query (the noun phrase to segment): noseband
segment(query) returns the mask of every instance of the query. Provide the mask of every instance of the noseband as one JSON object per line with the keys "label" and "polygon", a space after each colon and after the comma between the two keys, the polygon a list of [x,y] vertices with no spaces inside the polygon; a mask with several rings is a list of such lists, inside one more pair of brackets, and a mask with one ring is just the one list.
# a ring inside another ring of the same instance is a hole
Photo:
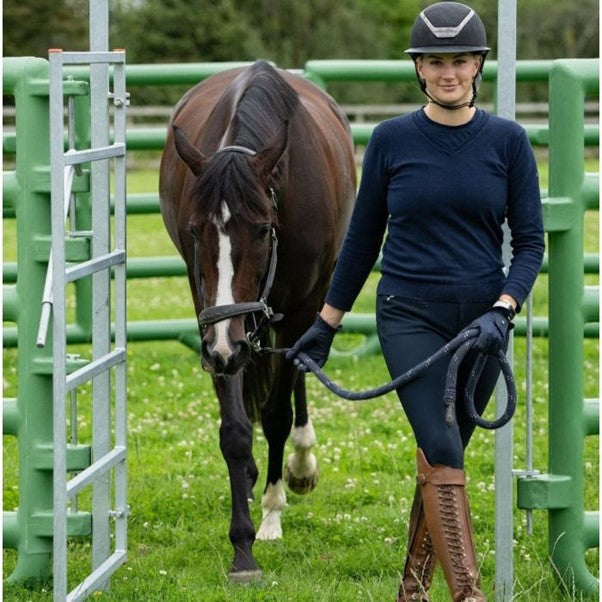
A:
{"label": "noseband", "polygon": [[[270,324],[279,320],[281,316],[275,315],[271,307],[267,306],[267,299],[273,285],[277,263],[277,248],[278,242],[275,230],[272,226],[271,233],[271,253],[269,266],[263,290],[258,301],[238,303],[209,307],[201,311],[198,316],[199,325],[203,329],[218,322],[235,317],[249,314],[253,315],[254,325],[253,331],[247,333],[247,339],[254,348],[259,349],[261,337]],[[219,149],[215,154],[223,152],[239,152],[251,156],[256,156],[257,152],[245,146],[231,145]],[[270,194],[273,205],[277,210],[277,201],[275,191],[270,187]],[[258,320],[254,314],[261,313],[261,317]]]}

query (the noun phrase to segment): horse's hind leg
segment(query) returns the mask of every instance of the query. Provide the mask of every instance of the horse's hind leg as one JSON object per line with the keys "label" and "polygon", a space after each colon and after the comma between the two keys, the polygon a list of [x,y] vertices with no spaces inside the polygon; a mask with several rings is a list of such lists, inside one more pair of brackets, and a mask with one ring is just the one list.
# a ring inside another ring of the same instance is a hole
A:
{"label": "horse's hind leg", "polygon": [[290,489],[297,494],[306,494],[314,489],[318,480],[318,468],[316,456],[311,452],[311,447],[315,444],[316,439],[313,427],[307,411],[305,380],[305,374],[301,373],[297,379],[294,389],[295,409],[295,422],[291,437],[295,452],[288,457],[284,471],[285,479]]}

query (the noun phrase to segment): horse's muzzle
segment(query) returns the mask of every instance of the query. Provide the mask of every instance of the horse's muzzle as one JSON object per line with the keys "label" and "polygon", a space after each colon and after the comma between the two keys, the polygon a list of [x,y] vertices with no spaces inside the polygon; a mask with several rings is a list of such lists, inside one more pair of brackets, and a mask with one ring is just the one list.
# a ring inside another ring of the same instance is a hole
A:
{"label": "horse's muzzle", "polygon": [[235,342],[230,342],[227,349],[223,347],[218,347],[215,340],[209,340],[204,336],[201,345],[201,357],[202,367],[207,371],[216,375],[234,375],[247,363],[250,357],[250,346],[246,339],[240,339]]}

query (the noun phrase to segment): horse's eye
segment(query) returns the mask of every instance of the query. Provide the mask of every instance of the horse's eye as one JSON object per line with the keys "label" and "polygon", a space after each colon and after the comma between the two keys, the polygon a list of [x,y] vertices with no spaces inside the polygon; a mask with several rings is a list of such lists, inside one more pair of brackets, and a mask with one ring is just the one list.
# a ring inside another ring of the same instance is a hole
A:
{"label": "horse's eye", "polygon": [[257,238],[260,239],[264,239],[270,234],[271,230],[271,224],[269,223],[265,223],[260,226],[259,227],[257,231]]}

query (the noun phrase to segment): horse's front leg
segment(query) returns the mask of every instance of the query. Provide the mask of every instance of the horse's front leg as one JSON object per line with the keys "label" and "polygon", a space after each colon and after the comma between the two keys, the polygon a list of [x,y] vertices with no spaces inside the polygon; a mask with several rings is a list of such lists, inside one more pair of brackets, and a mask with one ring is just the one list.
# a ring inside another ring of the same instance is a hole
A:
{"label": "horse's front leg", "polygon": [[292,425],[291,390],[291,377],[286,378],[277,378],[267,406],[263,409],[261,418],[263,431],[268,445],[268,462],[266,486],[262,498],[262,522],[257,534],[257,539],[266,540],[278,539],[282,537],[281,514],[286,502],[286,496],[282,480],[282,471],[284,448]]}
{"label": "horse's front leg", "polygon": [[262,574],[252,554],[252,548],[255,537],[255,530],[250,516],[248,503],[249,485],[249,466],[255,466],[252,457],[252,426],[245,412],[242,393],[242,374],[229,377],[216,377],[214,382],[220,405],[221,416],[220,437],[220,448],[228,468],[231,492],[232,508],[229,536],[234,549],[234,559],[228,576],[235,581],[245,582],[258,579]]}

